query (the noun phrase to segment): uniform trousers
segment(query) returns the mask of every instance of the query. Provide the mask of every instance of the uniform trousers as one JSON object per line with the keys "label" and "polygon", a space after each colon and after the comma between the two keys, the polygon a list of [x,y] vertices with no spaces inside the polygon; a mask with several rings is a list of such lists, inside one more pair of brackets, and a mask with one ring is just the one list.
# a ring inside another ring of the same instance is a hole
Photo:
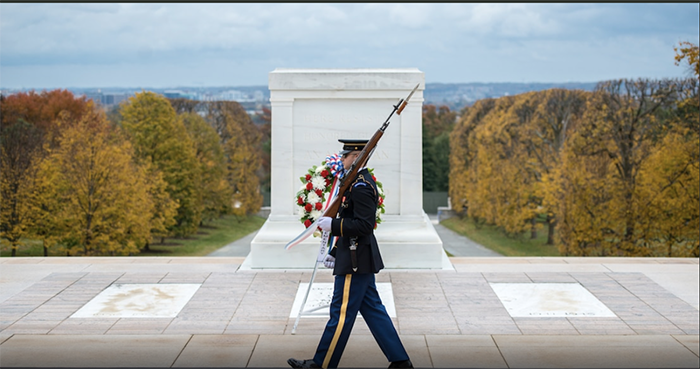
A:
{"label": "uniform trousers", "polygon": [[324,368],[337,368],[339,362],[348,340],[358,312],[360,312],[376,341],[389,362],[408,360],[408,355],[403,346],[391,320],[381,300],[376,287],[374,274],[358,274],[336,275],[335,279],[333,296],[330,308],[330,318],[326,326],[313,359],[318,365]]}

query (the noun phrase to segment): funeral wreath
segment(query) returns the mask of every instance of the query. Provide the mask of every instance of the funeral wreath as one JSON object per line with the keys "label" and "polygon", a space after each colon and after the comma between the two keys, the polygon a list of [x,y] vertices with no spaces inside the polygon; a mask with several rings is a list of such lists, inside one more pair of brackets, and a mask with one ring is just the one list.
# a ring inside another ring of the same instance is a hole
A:
{"label": "funeral wreath", "polygon": [[[337,185],[344,171],[342,167],[342,162],[338,154],[333,154],[322,161],[320,166],[315,165],[308,169],[305,175],[300,177],[302,184],[297,193],[295,201],[299,209],[300,220],[307,228],[312,225],[315,220],[322,216],[325,207]],[[381,214],[385,213],[385,207],[384,202],[385,196],[381,182],[377,181],[372,168],[367,168],[377,185],[378,191],[378,200],[374,227],[381,223]],[[318,236],[318,231],[313,235]]]}

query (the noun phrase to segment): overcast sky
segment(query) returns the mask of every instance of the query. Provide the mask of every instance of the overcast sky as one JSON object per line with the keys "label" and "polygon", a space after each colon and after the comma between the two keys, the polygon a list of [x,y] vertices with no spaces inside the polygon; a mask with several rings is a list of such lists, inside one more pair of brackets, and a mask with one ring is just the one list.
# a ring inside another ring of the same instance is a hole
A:
{"label": "overcast sky", "polygon": [[660,78],[688,76],[687,69],[674,64],[674,48],[681,40],[698,44],[700,9],[699,3],[641,3],[637,4],[569,3],[554,4],[452,3],[330,3],[323,4],[301,3],[267,4],[262,3],[154,4],[82,3],[54,4],[4,3],[0,4],[0,88],[134,87],[227,86],[268,85],[268,72],[278,68],[417,68],[425,73],[426,82],[460,83],[473,82],[591,82],[619,78]]}

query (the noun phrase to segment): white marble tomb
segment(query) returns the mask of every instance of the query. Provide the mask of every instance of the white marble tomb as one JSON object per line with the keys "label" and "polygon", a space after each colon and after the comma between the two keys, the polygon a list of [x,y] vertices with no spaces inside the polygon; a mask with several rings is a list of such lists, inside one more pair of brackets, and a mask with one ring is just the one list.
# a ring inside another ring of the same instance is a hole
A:
{"label": "white marble tomb", "polygon": [[251,250],[242,267],[256,269],[313,268],[321,239],[312,237],[287,251],[283,246],[304,230],[295,202],[295,195],[302,183],[299,179],[312,166],[321,164],[326,156],[339,152],[342,146],[337,139],[369,139],[380,127],[400,99],[405,98],[416,85],[421,84],[400,116],[395,113],[368,164],[383,185],[386,211],[375,233],[383,256],[385,267],[389,269],[443,269],[447,259],[441,241],[428,217],[422,209],[422,106],[425,83],[424,73],[414,68],[402,69],[276,69],[269,74],[269,83],[272,121],[271,126],[271,211],[267,220],[251,242]]}

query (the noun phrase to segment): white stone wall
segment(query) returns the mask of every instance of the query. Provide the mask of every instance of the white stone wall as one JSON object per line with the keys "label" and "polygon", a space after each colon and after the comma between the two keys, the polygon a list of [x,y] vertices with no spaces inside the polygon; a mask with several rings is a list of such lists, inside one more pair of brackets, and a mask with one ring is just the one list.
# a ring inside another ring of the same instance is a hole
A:
{"label": "white stone wall", "polygon": [[[295,195],[302,183],[299,179],[312,165],[320,165],[326,156],[340,151],[342,145],[337,139],[369,139],[382,125],[400,99],[405,98],[415,86],[420,85],[401,115],[394,114],[368,165],[382,183],[385,194],[386,213],[376,233],[387,267],[412,267],[441,268],[443,260],[442,243],[422,208],[422,106],[425,81],[423,73],[415,68],[403,69],[276,69],[269,74],[269,82],[272,120],[271,193],[271,214],[253,241],[247,263],[251,268],[294,267],[312,267],[318,241],[314,237],[286,252],[282,247],[304,229],[297,214]],[[395,247],[411,253],[394,252]]]}

